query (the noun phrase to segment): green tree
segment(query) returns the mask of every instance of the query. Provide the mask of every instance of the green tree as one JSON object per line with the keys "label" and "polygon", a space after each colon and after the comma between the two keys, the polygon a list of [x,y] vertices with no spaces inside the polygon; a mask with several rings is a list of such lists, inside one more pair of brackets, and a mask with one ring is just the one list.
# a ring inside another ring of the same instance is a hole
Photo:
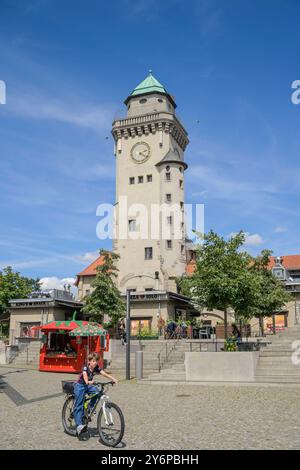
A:
{"label": "green tree", "polygon": [[252,307],[252,314],[259,318],[261,330],[263,334],[263,317],[269,317],[273,314],[281,310],[285,304],[293,299],[291,295],[286,291],[282,282],[277,279],[269,268],[269,263],[272,252],[271,250],[263,250],[260,255],[253,259],[249,269],[255,280],[255,289],[254,294],[255,296]]}
{"label": "green tree", "polygon": [[224,312],[224,335],[227,339],[227,323],[228,309],[236,307],[241,312],[248,313],[250,300],[252,299],[252,277],[248,269],[251,257],[248,253],[239,250],[245,240],[245,235],[242,231],[231,237],[228,241],[218,235],[213,230],[203,236],[203,244],[198,246],[196,253],[196,270],[190,278],[184,278],[179,281],[182,293],[191,297],[200,310],[204,307],[211,309],[217,309]]}
{"label": "green tree", "polygon": [[224,320],[225,338],[227,338],[227,312],[230,307],[234,310],[236,320],[246,321],[255,316],[261,319],[281,309],[285,303],[291,299],[290,295],[286,292],[281,282],[277,280],[268,267],[271,250],[264,250],[256,259],[240,249],[245,242],[245,235],[242,231],[232,237],[227,241],[212,231],[203,236],[205,242],[196,249],[196,269],[191,277],[180,279],[179,283],[182,293],[190,297],[198,308],[218,309],[224,311]]}
{"label": "green tree", "polygon": [[[3,271],[0,271],[0,319],[7,318],[8,314],[9,301],[13,299],[22,298],[26,298],[30,292],[40,290],[40,283],[39,279],[30,278],[23,276],[18,272],[14,272],[10,266],[3,268]],[[7,326],[3,324],[1,328],[2,334],[6,333]]]}
{"label": "green tree", "polygon": [[104,260],[103,264],[97,267],[97,273],[95,278],[92,283],[93,291],[83,299],[85,304],[83,308],[84,313],[89,314],[92,321],[103,322],[104,313],[108,315],[113,325],[116,325],[119,319],[125,315],[125,304],[115,283],[118,270],[115,265],[116,261],[119,259],[119,255],[104,250],[100,250],[100,256],[104,256]]}

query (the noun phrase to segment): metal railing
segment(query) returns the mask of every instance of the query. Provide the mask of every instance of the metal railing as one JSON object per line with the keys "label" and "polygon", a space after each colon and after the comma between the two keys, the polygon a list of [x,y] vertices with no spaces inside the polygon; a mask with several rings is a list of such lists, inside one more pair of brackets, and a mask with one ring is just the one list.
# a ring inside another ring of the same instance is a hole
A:
{"label": "metal railing", "polygon": [[[163,366],[168,360],[169,357],[172,352],[176,347],[181,338],[176,336],[177,337],[171,338],[166,341],[173,341],[170,343],[166,342],[161,350],[158,354],[157,359],[158,357],[158,368],[159,372],[160,372]],[[164,358],[161,356],[163,356],[163,352],[165,352]]]}
{"label": "metal railing", "polygon": [[[215,349],[215,352],[219,352],[218,351],[218,341],[217,340],[209,341],[194,341],[190,340],[188,342],[190,346],[190,352],[193,352],[193,344],[197,344],[196,351],[199,350],[199,352],[208,352],[208,346],[209,344],[213,344]],[[220,340],[219,343],[221,343],[223,344],[225,340],[224,341]],[[205,349],[204,347],[205,345]]]}

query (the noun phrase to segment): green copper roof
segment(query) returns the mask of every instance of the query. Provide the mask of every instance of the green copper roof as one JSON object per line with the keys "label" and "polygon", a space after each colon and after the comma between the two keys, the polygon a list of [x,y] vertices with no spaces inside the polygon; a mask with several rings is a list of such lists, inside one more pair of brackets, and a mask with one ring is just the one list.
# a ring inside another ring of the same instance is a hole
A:
{"label": "green copper roof", "polygon": [[158,92],[166,94],[168,94],[166,90],[160,82],[152,75],[151,71],[150,71],[148,76],[134,89],[130,96],[134,96],[143,94],[148,93]]}

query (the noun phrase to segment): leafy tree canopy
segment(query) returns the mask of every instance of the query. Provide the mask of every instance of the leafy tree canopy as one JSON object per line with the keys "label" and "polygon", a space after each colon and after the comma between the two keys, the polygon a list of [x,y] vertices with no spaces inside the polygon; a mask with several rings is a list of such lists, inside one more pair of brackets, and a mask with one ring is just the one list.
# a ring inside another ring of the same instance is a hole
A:
{"label": "leafy tree canopy", "polygon": [[18,272],[14,272],[10,266],[3,268],[3,271],[0,271],[0,317],[3,317],[6,312],[9,305],[9,300],[20,298],[26,298],[30,292],[40,290],[40,282],[38,278],[36,279],[30,278],[23,276]]}
{"label": "leafy tree canopy", "polygon": [[112,323],[116,325],[119,319],[125,315],[125,304],[117,287],[115,281],[118,269],[115,264],[119,258],[119,255],[105,250],[100,250],[100,256],[103,256],[104,260],[103,264],[97,267],[97,273],[95,278],[92,283],[93,291],[83,299],[85,304],[83,308],[84,313],[89,314],[92,321],[103,322],[104,313],[108,315]]}
{"label": "leafy tree canopy", "polygon": [[273,253],[269,250],[263,250],[259,256],[253,257],[242,249],[245,239],[245,234],[241,231],[227,240],[212,231],[202,237],[204,242],[196,248],[195,271],[189,278],[182,278],[178,281],[183,294],[189,296],[200,310],[204,307],[211,309],[217,309],[226,312],[229,307],[234,309],[237,318],[247,319],[256,316],[269,316],[283,307],[290,299],[282,284],[272,273],[268,267],[269,257]]}

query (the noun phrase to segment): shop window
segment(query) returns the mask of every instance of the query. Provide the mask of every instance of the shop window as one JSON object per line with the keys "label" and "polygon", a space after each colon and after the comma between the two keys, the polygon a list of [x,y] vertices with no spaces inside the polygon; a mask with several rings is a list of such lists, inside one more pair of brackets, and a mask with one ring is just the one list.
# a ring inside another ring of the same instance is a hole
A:
{"label": "shop window", "polygon": [[38,338],[39,336],[39,330],[34,327],[36,327],[40,325],[39,321],[34,323],[21,323],[20,326],[20,337],[25,338]]}

